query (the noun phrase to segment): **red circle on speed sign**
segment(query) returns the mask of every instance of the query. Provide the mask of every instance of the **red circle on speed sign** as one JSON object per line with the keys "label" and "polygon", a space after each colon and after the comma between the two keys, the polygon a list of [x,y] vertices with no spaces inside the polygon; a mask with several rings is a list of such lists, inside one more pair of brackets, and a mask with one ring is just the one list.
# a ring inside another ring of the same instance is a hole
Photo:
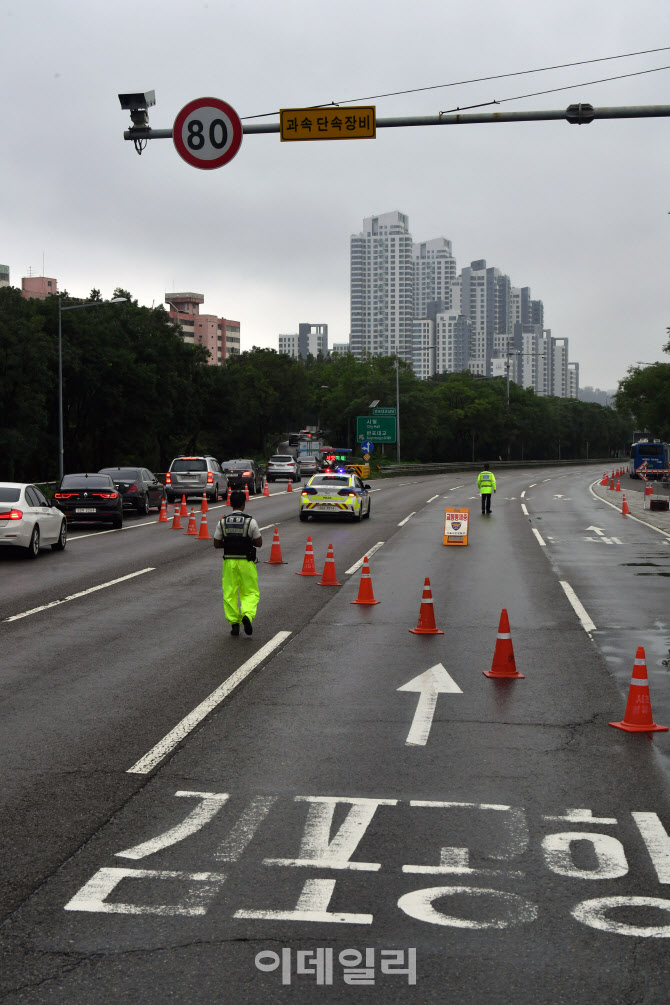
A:
{"label": "red circle on speed sign", "polygon": [[241,120],[233,108],[228,104],[220,99],[208,97],[196,99],[190,102],[178,113],[173,126],[173,140],[176,150],[183,159],[193,166],[204,169],[218,168],[229,162],[240,149],[243,133]]}

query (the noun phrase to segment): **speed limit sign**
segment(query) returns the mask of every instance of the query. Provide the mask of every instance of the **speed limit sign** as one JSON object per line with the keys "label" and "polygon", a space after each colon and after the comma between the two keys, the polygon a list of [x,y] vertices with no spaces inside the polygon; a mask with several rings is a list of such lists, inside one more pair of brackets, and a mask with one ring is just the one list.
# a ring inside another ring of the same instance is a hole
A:
{"label": "speed limit sign", "polygon": [[233,108],[228,104],[220,99],[208,97],[192,100],[179,112],[175,120],[173,130],[173,141],[179,155],[192,166],[204,169],[217,168],[229,162],[240,149],[243,133],[241,120]]}

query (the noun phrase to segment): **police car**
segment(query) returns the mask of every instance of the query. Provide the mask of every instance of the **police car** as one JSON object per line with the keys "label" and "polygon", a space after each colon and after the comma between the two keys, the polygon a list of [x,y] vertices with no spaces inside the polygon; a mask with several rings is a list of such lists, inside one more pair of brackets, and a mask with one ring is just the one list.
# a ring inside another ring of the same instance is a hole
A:
{"label": "police car", "polygon": [[364,484],[357,475],[346,472],[323,473],[312,476],[301,493],[299,505],[299,516],[301,521],[307,521],[310,516],[340,517],[359,521],[370,516],[370,504],[369,485]]}

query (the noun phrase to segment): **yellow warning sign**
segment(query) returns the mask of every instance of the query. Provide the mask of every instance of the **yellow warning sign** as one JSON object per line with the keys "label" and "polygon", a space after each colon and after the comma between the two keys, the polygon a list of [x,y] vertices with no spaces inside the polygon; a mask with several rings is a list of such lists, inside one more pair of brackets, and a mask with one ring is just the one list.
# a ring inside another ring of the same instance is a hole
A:
{"label": "yellow warning sign", "polygon": [[443,545],[468,545],[469,509],[461,509],[455,510],[445,509],[445,518],[443,540]]}
{"label": "yellow warning sign", "polygon": [[280,109],[280,135],[282,141],[328,140],[339,139],[376,138],[376,106],[350,106],[344,107]]}

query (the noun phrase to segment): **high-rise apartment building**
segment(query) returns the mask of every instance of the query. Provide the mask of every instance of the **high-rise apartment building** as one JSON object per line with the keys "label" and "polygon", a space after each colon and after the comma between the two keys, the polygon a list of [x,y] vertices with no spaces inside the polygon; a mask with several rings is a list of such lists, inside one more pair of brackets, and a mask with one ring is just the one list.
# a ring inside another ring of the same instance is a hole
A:
{"label": "high-rise apartment building", "polygon": [[512,334],[511,323],[511,286],[509,278],[496,268],[487,268],[485,260],[476,260],[461,271],[461,311],[470,321],[472,330],[470,339],[469,368],[474,373],[486,376],[491,376],[491,360],[494,355],[506,350],[508,342]]}
{"label": "high-rise apartment building", "polygon": [[360,358],[366,353],[378,355],[396,355],[411,362],[413,353],[414,287],[414,270],[412,252],[412,239],[407,216],[395,211],[363,219],[363,232],[351,237],[351,326],[350,345],[352,353]]}
{"label": "high-rise apartment building", "polygon": [[9,266],[5,265],[0,265],[0,287],[6,287],[10,285],[10,271]]}
{"label": "high-rise apartment building", "polygon": [[297,334],[279,334],[278,339],[279,352],[288,354],[296,358],[306,359],[310,354],[316,357],[320,352],[323,356],[328,355],[328,324],[299,323],[299,330]]}
{"label": "high-rise apartment building", "polygon": [[430,241],[413,244],[414,284],[414,317],[418,319],[428,317],[427,307],[430,302],[441,301],[447,311],[453,310],[452,291],[456,278],[456,261],[452,254],[452,242],[441,237]]}
{"label": "high-rise apartment building", "polygon": [[240,321],[234,321],[209,314],[200,314],[200,305],[205,302],[202,294],[191,292],[165,293],[165,302],[170,306],[169,315],[181,328],[184,342],[202,345],[209,351],[210,365],[222,365],[228,356],[240,354]]}
{"label": "high-rise apartment building", "polygon": [[568,362],[568,397],[577,399],[579,396],[579,362]]}

